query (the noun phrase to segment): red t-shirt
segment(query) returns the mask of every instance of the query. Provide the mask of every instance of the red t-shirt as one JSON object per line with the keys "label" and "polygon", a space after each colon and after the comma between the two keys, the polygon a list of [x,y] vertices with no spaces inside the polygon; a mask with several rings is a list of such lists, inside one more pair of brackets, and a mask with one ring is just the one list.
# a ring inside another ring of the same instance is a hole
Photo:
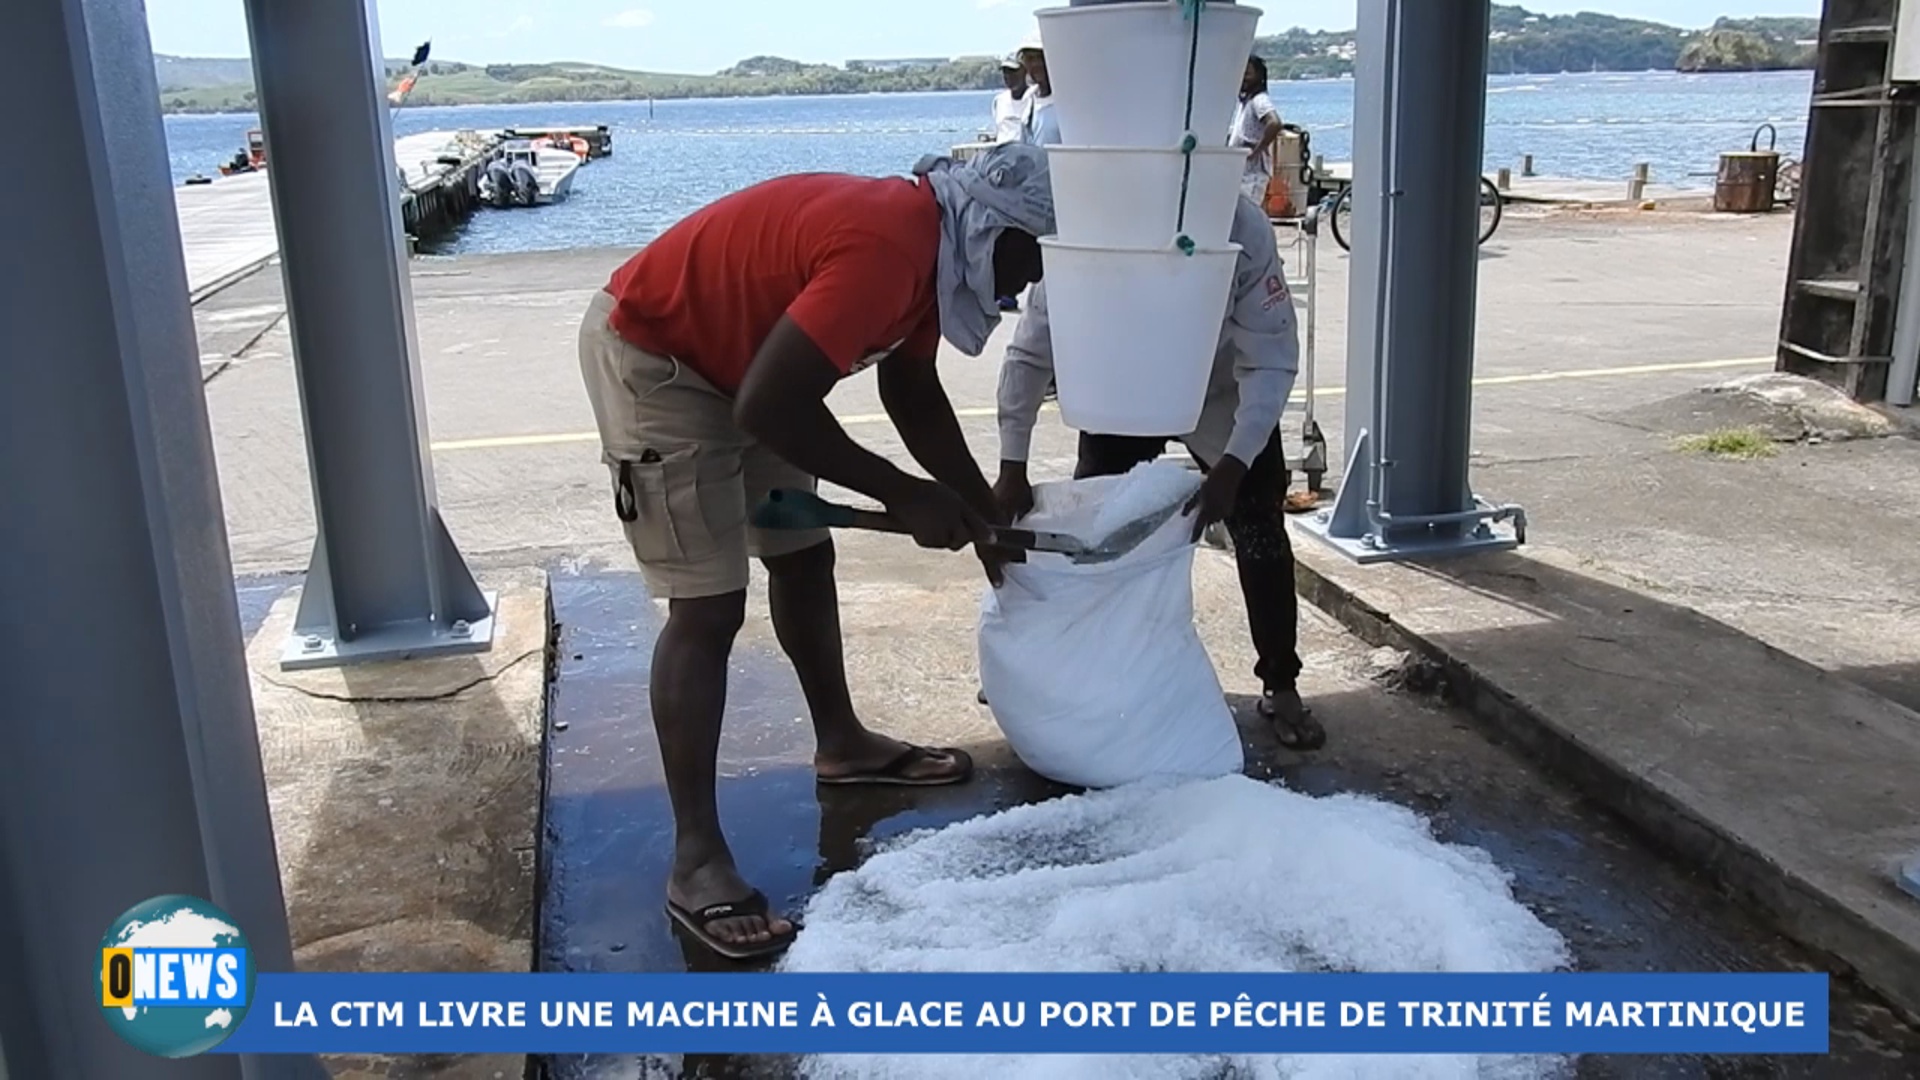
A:
{"label": "red t-shirt", "polygon": [[934,285],[940,238],[940,213],[931,191],[910,180],[807,173],[770,180],[725,197],[676,224],[616,270],[606,289],[617,300],[609,325],[635,347],[682,361],[726,394],[737,393],[752,360],[782,314],[790,317],[845,376],[897,347],[911,356],[933,357],[940,337]]}

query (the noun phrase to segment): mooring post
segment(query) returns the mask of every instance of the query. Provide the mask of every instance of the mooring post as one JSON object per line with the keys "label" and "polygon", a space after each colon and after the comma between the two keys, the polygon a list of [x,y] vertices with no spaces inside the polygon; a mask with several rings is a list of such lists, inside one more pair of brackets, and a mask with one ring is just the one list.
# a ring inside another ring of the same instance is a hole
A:
{"label": "mooring post", "polygon": [[389,106],[373,1],[324,4],[245,0],[262,125],[275,166],[269,170],[315,506],[317,540],[284,664],[288,668],[485,649],[491,644],[493,599],[477,586],[439,514],[430,464]]}
{"label": "mooring post", "polygon": [[1650,167],[1648,163],[1637,163],[1634,168],[1632,177],[1629,182],[1627,200],[1635,202],[1641,201],[1650,178]]}

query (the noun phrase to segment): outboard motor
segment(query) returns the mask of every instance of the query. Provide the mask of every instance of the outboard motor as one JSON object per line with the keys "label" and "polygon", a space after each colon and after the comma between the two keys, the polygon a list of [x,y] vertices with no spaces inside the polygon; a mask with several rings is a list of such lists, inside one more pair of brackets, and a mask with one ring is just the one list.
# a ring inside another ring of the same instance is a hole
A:
{"label": "outboard motor", "polygon": [[488,203],[496,208],[506,208],[511,204],[512,192],[511,173],[507,162],[499,158],[487,164],[482,185],[482,196]]}
{"label": "outboard motor", "polygon": [[511,176],[514,202],[521,206],[533,206],[538,192],[538,175],[532,166],[524,161],[515,161],[511,167]]}

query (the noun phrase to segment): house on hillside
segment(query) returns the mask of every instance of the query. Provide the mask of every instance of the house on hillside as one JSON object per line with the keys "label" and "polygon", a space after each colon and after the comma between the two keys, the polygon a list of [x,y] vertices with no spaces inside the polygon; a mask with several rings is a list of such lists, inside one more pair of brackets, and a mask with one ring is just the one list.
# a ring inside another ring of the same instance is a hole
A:
{"label": "house on hillside", "polygon": [[848,60],[845,66],[848,71],[871,73],[896,73],[914,71],[933,70],[947,63],[947,58],[916,58],[865,60]]}

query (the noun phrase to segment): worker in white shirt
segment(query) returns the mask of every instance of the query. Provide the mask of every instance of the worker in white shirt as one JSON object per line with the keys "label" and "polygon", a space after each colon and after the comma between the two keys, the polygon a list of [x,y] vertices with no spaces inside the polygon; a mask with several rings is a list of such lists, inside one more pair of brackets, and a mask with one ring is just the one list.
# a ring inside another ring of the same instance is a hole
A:
{"label": "worker in white shirt", "polygon": [[[994,96],[993,111],[995,127],[994,140],[995,144],[1024,143],[1024,101],[1029,95],[1029,81],[1026,69],[1016,52],[1003,59],[1000,66],[1006,88]],[[996,297],[997,305],[1002,312],[1019,312],[1019,299],[1014,296]]]}
{"label": "worker in white shirt", "polygon": [[1029,88],[1029,81],[1025,67],[1017,55],[1009,55],[1000,62],[1000,69],[1006,87],[993,98],[994,139],[996,143],[1023,142],[1024,101]]}
{"label": "worker in white shirt", "polygon": [[1270,80],[1265,60],[1251,55],[1244,71],[1238,106],[1230,135],[1230,145],[1246,149],[1248,157],[1242,182],[1242,193],[1264,209],[1273,169],[1272,147],[1284,129],[1278,110],[1266,91]]}
{"label": "worker in white shirt", "polygon": [[[1230,239],[1242,248],[1198,428],[1184,435],[1146,437],[1080,434],[1075,478],[1119,474],[1161,455],[1170,439],[1182,442],[1207,474],[1194,505],[1193,537],[1223,520],[1233,541],[1263,692],[1259,711],[1272,722],[1281,744],[1303,752],[1323,747],[1326,733],[1299,696],[1298,610],[1293,557],[1281,506],[1290,477],[1277,427],[1298,371],[1298,337],[1291,297],[1269,219],[1260,207],[1239,199]],[[1031,291],[1028,311],[1017,327],[999,376],[998,409],[1002,459],[995,494],[1002,513],[1015,520],[1032,509],[1033,495],[1027,469],[1032,432],[1052,375],[1052,351],[1043,282]]]}
{"label": "worker in white shirt", "polygon": [[1030,87],[1023,100],[1022,141],[1034,145],[1046,146],[1060,143],[1062,139],[1053,105],[1052,88],[1041,40],[1036,32],[1026,40],[1016,54],[1025,68]]}

